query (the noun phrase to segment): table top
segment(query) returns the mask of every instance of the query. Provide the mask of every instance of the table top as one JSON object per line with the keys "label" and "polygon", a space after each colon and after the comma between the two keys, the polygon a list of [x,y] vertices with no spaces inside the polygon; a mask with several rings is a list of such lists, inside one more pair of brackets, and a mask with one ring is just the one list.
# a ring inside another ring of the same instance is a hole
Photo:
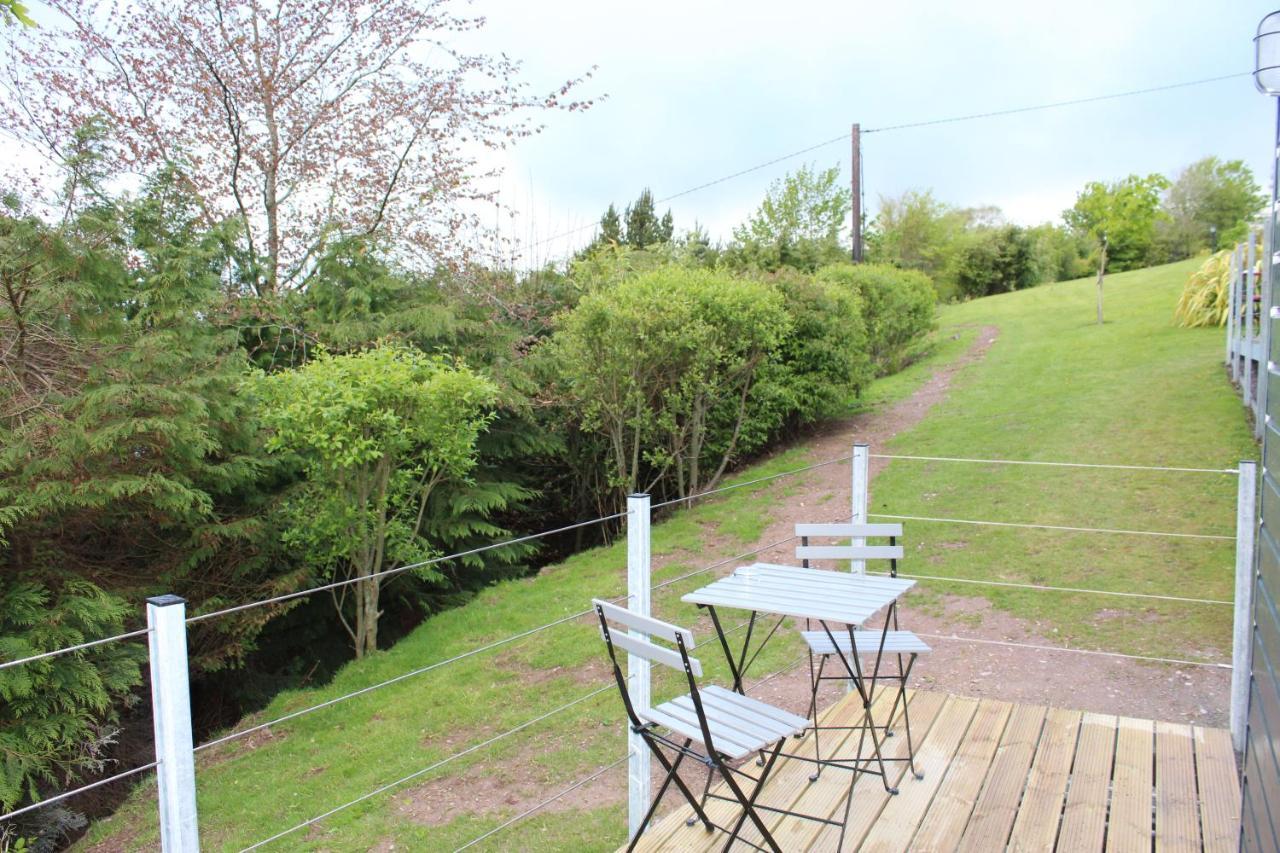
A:
{"label": "table top", "polygon": [[811,569],[765,563],[757,563],[736,569],[733,573],[682,597],[685,603],[740,609],[859,626],[881,609],[892,603],[915,584],[914,580],[879,576],[857,575],[845,572]]}

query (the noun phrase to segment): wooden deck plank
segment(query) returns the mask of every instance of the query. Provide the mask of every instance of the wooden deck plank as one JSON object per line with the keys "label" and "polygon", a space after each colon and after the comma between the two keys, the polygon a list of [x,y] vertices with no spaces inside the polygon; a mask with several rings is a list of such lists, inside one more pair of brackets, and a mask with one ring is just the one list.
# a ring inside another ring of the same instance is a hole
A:
{"label": "wooden deck plank", "polygon": [[966,736],[979,704],[979,700],[955,696],[948,709],[949,713],[939,719],[916,753],[916,767],[926,775],[923,780],[908,779],[909,784],[901,785],[899,794],[890,798],[858,849],[870,853],[881,851],[902,851],[910,840],[946,776],[946,772]]}
{"label": "wooden deck plank", "polygon": [[[891,799],[878,776],[860,776],[857,781],[852,805],[846,825],[844,849],[853,849],[866,831],[875,821],[885,803]],[[783,850],[835,849],[839,841],[840,829],[808,821],[787,821],[779,826],[775,837]],[[808,795],[797,801],[797,809],[805,813],[838,818],[843,815],[848,791],[848,773],[832,777],[830,781],[839,783],[815,786]],[[942,694],[915,693],[910,700],[913,734],[918,756],[922,744],[941,723],[944,709],[952,699]],[[896,735],[883,743],[882,752],[888,758],[906,757],[906,736]],[[903,786],[907,763],[895,761],[887,765],[890,785]],[[907,787],[915,781],[909,780]]]}
{"label": "wooden deck plank", "polygon": [[1047,713],[1044,730],[1041,737],[1009,840],[1009,850],[1019,853],[1053,849],[1066,794],[1082,718],[1081,712],[1053,709]]}
{"label": "wooden deck plank", "polygon": [[985,698],[980,704],[967,733],[911,843],[911,849],[947,853],[956,849],[969,822],[1013,709],[1012,703]]}
{"label": "wooden deck plank", "polygon": [[1106,824],[1108,797],[1115,743],[1117,720],[1115,716],[1090,713],[1085,713],[1080,728],[1058,843],[1058,849],[1065,851],[1101,850],[1103,846]]}
{"label": "wooden deck plank", "polygon": [[1110,853],[1151,853],[1152,838],[1154,721],[1128,718],[1121,718],[1118,722],[1116,751],[1114,762],[1112,798],[1106,840],[1106,850]]}
{"label": "wooden deck plank", "polygon": [[1193,736],[1200,807],[1200,819],[1205,853],[1234,853],[1237,849],[1239,838],[1241,800],[1235,754],[1229,731],[1222,729],[1208,729],[1196,726]]}
{"label": "wooden deck plank", "polygon": [[1017,705],[1013,710],[968,824],[956,849],[965,853],[985,853],[1003,849],[1008,841],[1021,799],[1028,786],[1028,778],[1048,709],[1042,706]]}
{"label": "wooden deck plank", "polygon": [[1156,853],[1194,853],[1200,850],[1199,817],[1197,813],[1195,775],[1191,726],[1183,724],[1156,722],[1155,779],[1157,816],[1156,821]]}

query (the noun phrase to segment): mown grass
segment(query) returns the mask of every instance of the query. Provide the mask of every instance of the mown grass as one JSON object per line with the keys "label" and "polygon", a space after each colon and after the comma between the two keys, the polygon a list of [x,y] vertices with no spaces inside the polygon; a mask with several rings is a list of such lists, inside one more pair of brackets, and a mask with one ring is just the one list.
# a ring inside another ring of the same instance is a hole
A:
{"label": "mown grass", "polygon": [[[1169,317],[1191,263],[1109,277],[1106,326],[1092,324],[1092,282],[1063,283],[947,308],[932,356],[897,375],[878,381],[859,404],[867,407],[902,398],[925,382],[936,364],[962,355],[984,325],[999,327],[999,337],[983,360],[962,369],[948,396],[923,422],[874,452],[1222,468],[1255,454],[1240,407],[1221,374],[1219,331],[1173,329]],[[254,737],[215,750],[197,765],[201,829],[205,850],[237,850],[609,684],[597,636],[588,619],[578,619],[280,726],[268,737]],[[267,849],[364,850],[385,842],[401,849],[452,849],[623,755],[618,697],[608,690],[554,716],[277,842]],[[1235,483],[1229,476],[930,463],[894,460],[873,484],[873,512],[1173,531],[1231,533]],[[1231,543],[914,523],[909,524],[910,555],[903,568],[925,574],[1231,598]],[[249,724],[314,704],[584,609],[590,597],[622,594],[626,546],[620,542],[575,556],[533,578],[492,587],[464,607],[435,616],[388,652],[347,667],[325,687],[282,694]],[[983,595],[1017,616],[1037,620],[1056,641],[1128,651],[1222,656],[1229,647],[1230,607],[1146,603],[1074,594],[1027,592],[929,582],[912,606],[939,607],[941,592]],[[654,580],[670,579],[752,547],[769,521],[772,505],[797,487],[786,480],[734,490],[654,525],[652,550],[668,560]],[[606,850],[624,840],[621,803],[539,813],[474,848]],[[464,804],[479,773],[524,780],[524,802],[430,826],[407,805],[416,786],[443,778]],[[87,840],[132,849],[155,848],[154,788],[144,784],[117,815],[94,826]],[[654,613],[687,623],[694,614],[678,597],[707,580],[701,574],[655,592]],[[799,650],[792,632],[784,632],[755,665],[756,674],[771,673],[793,661]],[[811,460],[797,447],[740,472],[743,481],[801,466]],[[724,667],[709,647],[703,657],[713,679],[724,679]],[[658,696],[679,686],[668,677],[654,688]],[[621,790],[621,768],[607,777]]]}

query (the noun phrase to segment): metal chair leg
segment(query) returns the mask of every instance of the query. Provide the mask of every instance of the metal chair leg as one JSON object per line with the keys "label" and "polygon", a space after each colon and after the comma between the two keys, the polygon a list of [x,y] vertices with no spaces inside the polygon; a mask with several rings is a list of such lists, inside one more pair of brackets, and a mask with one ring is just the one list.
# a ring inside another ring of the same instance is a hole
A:
{"label": "metal chair leg", "polygon": [[774,853],[782,853],[781,849],[756,811],[754,805],[779,756],[784,740],[779,740],[772,752],[769,759],[757,780],[750,797],[747,797],[732,776],[733,772],[730,768],[722,766],[722,774],[726,782],[743,808],[723,849],[727,853],[737,838],[746,820],[750,819],[761,834],[765,842]]}

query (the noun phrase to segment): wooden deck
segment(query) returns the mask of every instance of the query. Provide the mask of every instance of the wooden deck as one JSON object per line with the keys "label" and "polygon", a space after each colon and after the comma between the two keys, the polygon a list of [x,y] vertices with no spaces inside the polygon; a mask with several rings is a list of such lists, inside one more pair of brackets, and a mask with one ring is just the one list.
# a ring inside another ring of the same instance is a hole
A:
{"label": "wooden deck", "polygon": [[[888,796],[877,777],[863,775],[856,785],[842,849],[873,851],[1067,851],[1204,852],[1237,851],[1240,791],[1229,733],[1224,730],[917,691],[910,702],[917,767],[926,774],[922,781],[904,774],[904,761],[889,766],[901,793]],[[851,774],[826,770],[816,784],[807,781],[813,765],[797,761],[780,762],[759,801],[767,805],[838,818],[843,808]],[[727,836],[683,823],[693,812],[683,802],[644,836],[638,850],[699,851],[722,848]],[[839,828],[764,812],[765,819],[783,851],[836,850]],[[829,708],[824,715],[834,726],[857,722],[856,693]],[[707,805],[714,821],[724,825],[738,812],[729,804],[711,799]],[[886,739],[886,755],[905,755],[906,737]],[[792,752],[812,754],[812,737],[793,742]],[[828,733],[823,739],[824,754],[843,734]],[[679,793],[673,790],[664,804],[681,802]],[[761,840],[754,828],[744,836],[757,844]],[[881,690],[875,700],[889,699],[890,690]]]}

